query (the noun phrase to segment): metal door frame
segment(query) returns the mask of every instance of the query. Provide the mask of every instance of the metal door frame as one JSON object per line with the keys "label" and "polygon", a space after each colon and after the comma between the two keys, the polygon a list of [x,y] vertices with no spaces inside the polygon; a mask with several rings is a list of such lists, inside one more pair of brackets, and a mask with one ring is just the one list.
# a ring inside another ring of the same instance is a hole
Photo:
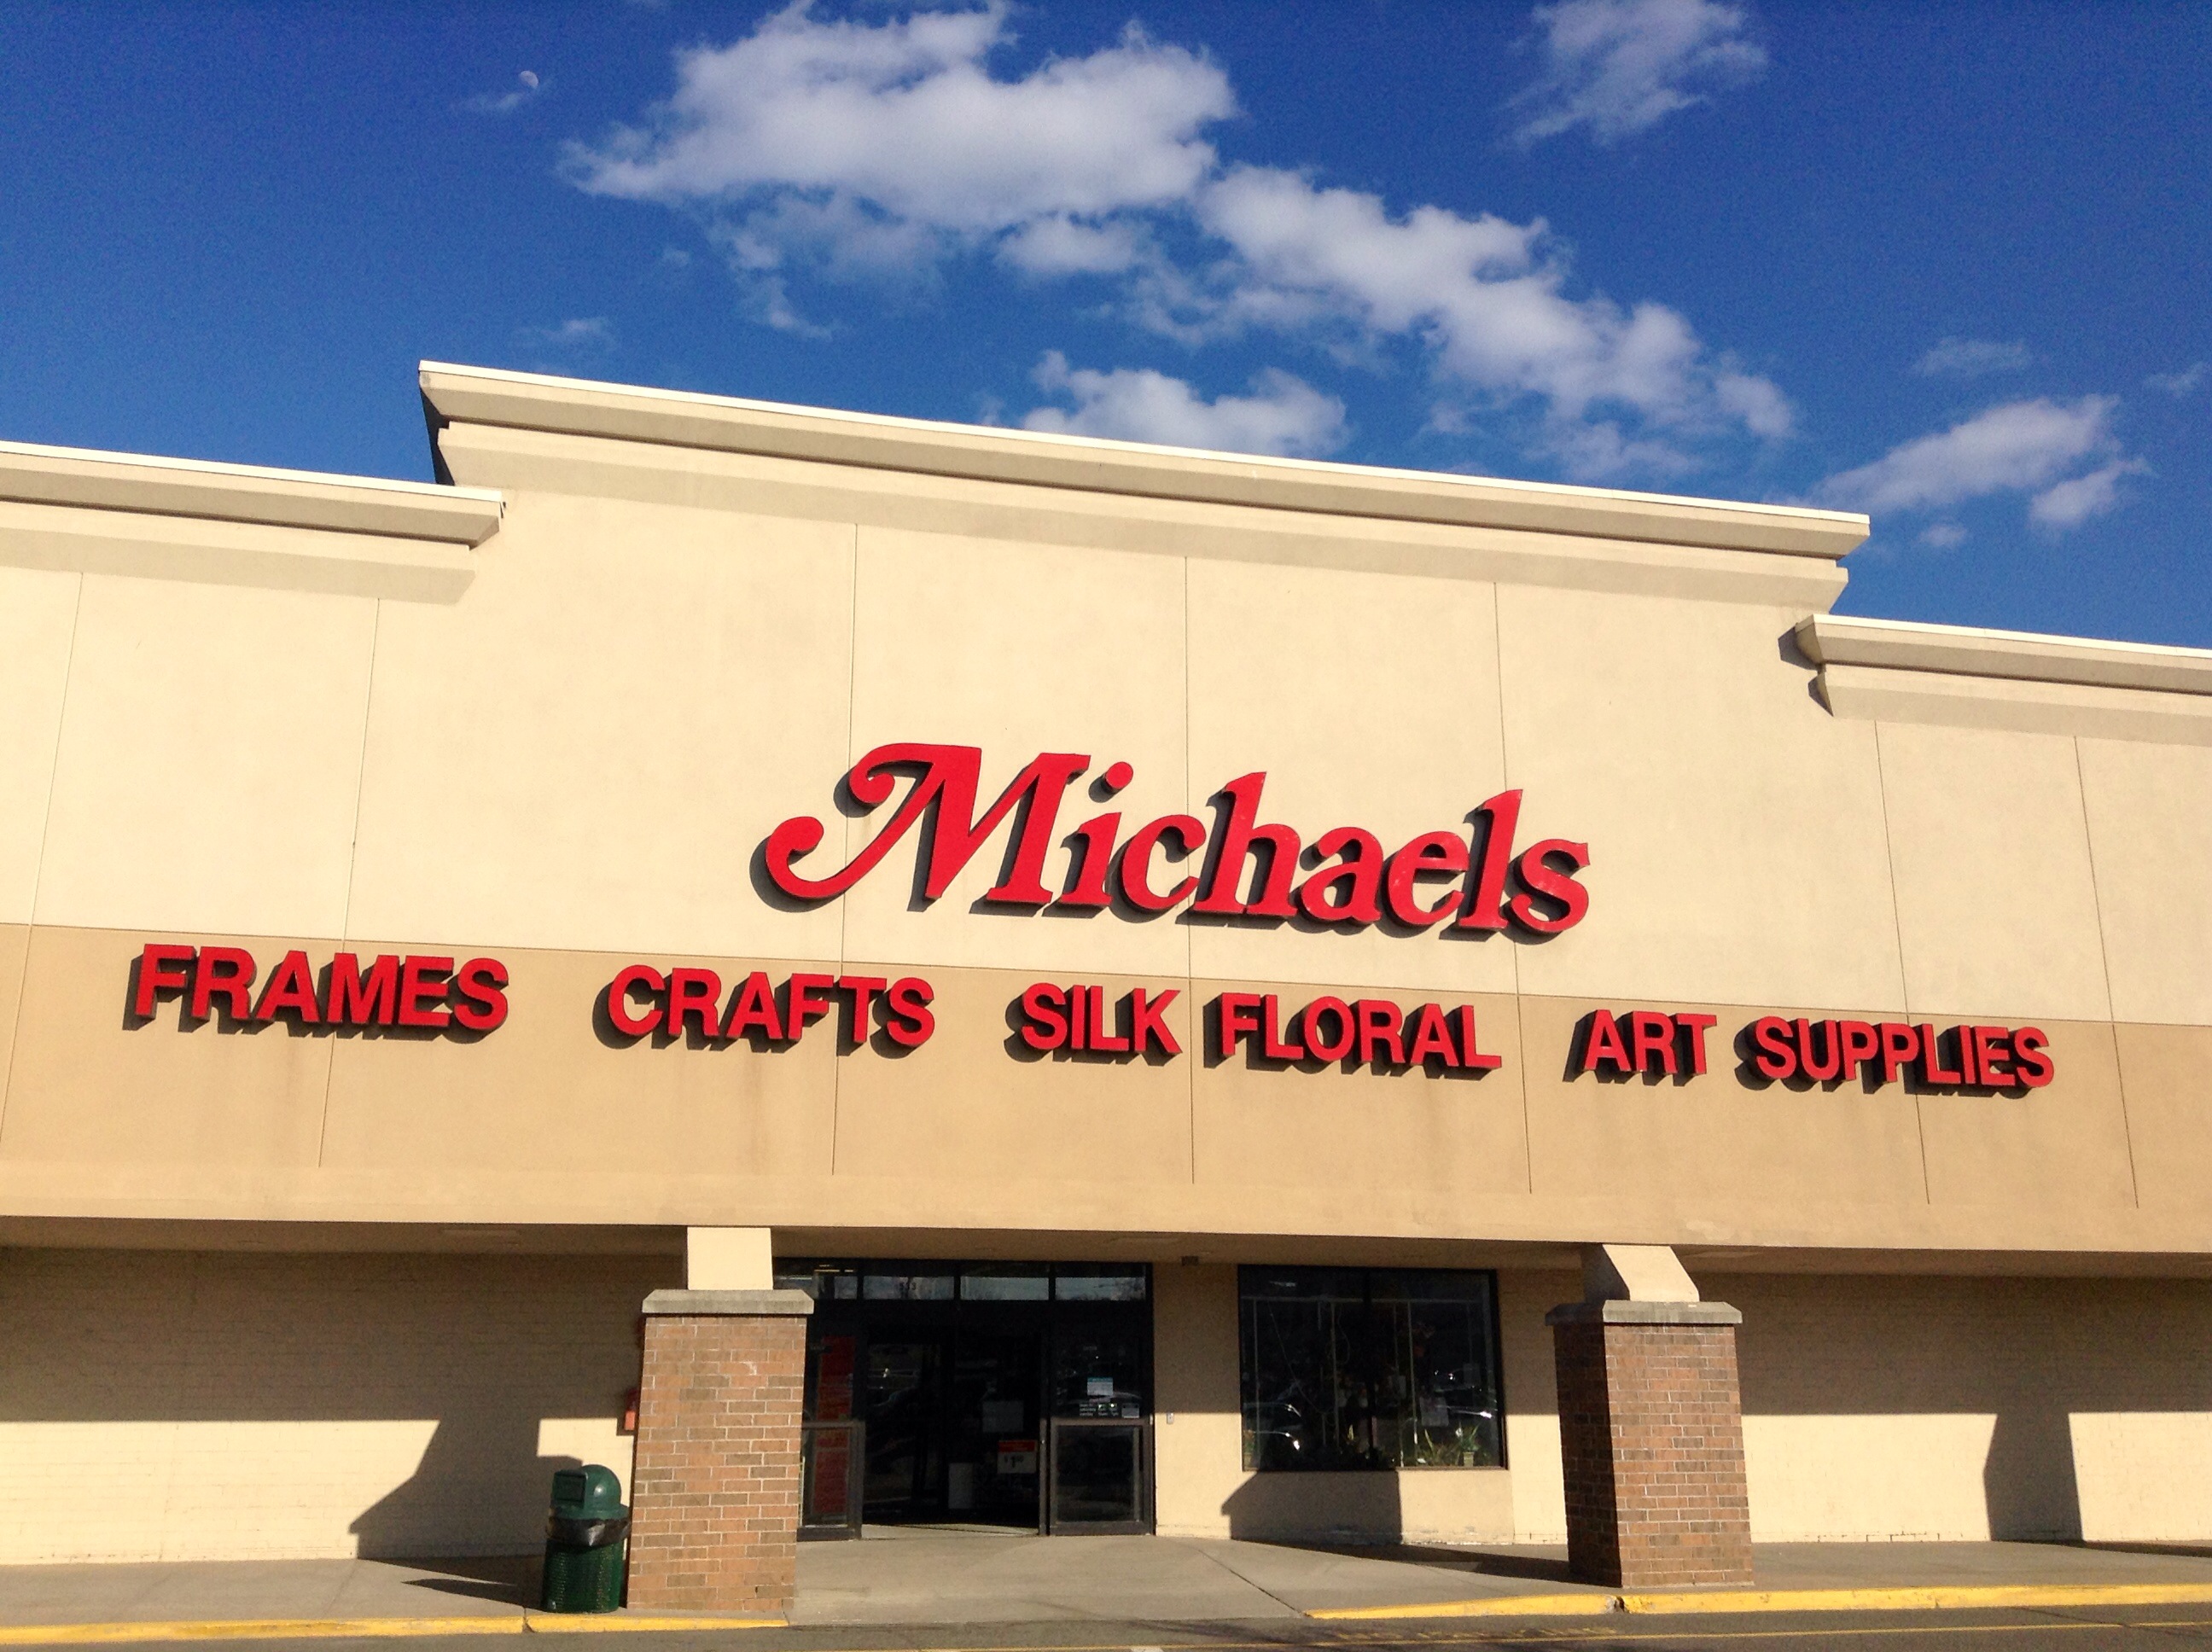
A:
{"label": "metal door frame", "polygon": [[[863,1535],[864,1497],[866,1481],[866,1423],[857,1418],[827,1421],[802,1421],[802,1472],[800,1521],[797,1535],[801,1541],[858,1540]],[[807,1443],[823,1434],[842,1432],[848,1434],[847,1517],[842,1523],[808,1522],[805,1518]]]}

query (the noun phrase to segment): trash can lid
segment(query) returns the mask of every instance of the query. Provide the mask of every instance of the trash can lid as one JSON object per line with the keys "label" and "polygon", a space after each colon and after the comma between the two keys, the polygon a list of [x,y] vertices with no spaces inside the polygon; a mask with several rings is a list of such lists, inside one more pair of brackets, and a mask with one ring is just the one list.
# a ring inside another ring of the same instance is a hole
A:
{"label": "trash can lid", "polygon": [[599,1465],[586,1465],[578,1468],[557,1471],[553,1476],[551,1493],[554,1513],[568,1519],[603,1520],[618,1517],[627,1512],[621,1500],[621,1485],[613,1470]]}

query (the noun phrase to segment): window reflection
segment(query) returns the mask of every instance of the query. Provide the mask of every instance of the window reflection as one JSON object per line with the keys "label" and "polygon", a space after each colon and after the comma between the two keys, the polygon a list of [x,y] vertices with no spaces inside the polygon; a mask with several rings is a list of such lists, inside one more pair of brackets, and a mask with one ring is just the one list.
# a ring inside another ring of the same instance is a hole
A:
{"label": "window reflection", "polygon": [[1244,1466],[1250,1470],[1331,1470],[1497,1466],[1503,1457],[1495,1340],[1494,1275],[1473,1271],[1245,1268],[1239,1271]]}

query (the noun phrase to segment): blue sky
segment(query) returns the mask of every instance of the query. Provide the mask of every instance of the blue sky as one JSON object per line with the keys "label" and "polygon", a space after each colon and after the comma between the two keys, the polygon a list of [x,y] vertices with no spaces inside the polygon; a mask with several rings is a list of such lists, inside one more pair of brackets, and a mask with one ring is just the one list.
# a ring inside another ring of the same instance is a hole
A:
{"label": "blue sky", "polygon": [[2212,7],[2102,4],[1786,7],[1765,0],[1553,0],[1553,3],[761,8],[611,1],[596,6],[9,7],[0,15],[0,437],[379,475],[427,475],[412,367],[425,356],[830,406],[1431,468],[1867,509],[1875,520],[1844,610],[2212,647]]}

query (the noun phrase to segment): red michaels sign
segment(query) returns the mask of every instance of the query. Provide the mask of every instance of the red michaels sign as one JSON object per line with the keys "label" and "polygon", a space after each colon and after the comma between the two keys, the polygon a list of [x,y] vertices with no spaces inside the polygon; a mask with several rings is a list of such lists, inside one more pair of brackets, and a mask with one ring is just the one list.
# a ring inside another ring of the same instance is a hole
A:
{"label": "red michaels sign", "polygon": [[[1260,820],[1265,773],[1247,774],[1220,787],[1213,828],[1188,814],[1170,814],[1124,830],[1120,811],[1100,813],[1074,827],[1067,874],[1056,891],[1043,878],[1068,787],[1091,767],[1089,755],[1042,752],[978,816],[982,750],[974,747],[896,742],[872,750],[844,777],[851,797],[869,811],[890,799],[901,774],[913,776],[901,805],[845,866],[813,878],[796,864],[823,844],[823,823],[806,815],[783,821],[761,849],[766,878],[787,898],[811,904],[849,891],[927,817],[918,856],[922,897],[939,899],[990,838],[1011,821],[1011,852],[1003,878],[980,897],[988,904],[1036,909],[1122,909],[1129,914],[1160,914],[1188,902],[1188,912],[1223,919],[1293,920],[1356,926],[1391,923],[1413,932],[1442,923],[1458,932],[1516,928],[1537,935],[1558,934],[1581,920],[1589,896],[1574,875],[1590,863],[1587,844],[1547,838],[1513,853],[1522,792],[1502,792],[1472,811],[1473,831],[1429,831],[1389,852],[1374,833],[1350,825],[1324,831],[1310,847],[1318,867],[1297,882],[1304,843],[1291,826]],[[1107,766],[1095,784],[1102,798],[1127,787],[1134,771],[1126,761]],[[1190,863],[1181,877],[1162,861]]]}

